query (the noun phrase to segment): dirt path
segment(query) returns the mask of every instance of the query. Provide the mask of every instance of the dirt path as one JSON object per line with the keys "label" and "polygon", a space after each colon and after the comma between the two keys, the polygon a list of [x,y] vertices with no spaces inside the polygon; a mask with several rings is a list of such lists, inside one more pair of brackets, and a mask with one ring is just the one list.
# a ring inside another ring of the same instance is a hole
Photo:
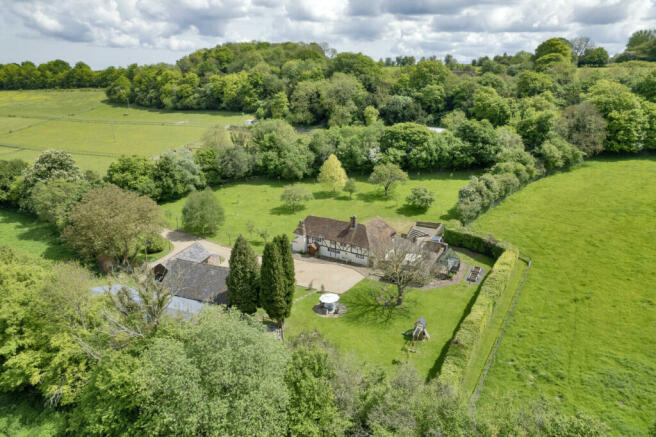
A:
{"label": "dirt path", "polygon": [[[297,285],[307,287],[311,285],[315,289],[322,289],[340,294],[348,290],[365,277],[360,271],[338,263],[314,259],[308,261],[294,257]],[[166,261],[195,242],[202,244],[208,251],[220,255],[224,261],[220,264],[227,267],[231,249],[190,234],[175,230],[165,229],[161,234],[173,244],[173,250],[167,255],[151,263],[150,267]]]}

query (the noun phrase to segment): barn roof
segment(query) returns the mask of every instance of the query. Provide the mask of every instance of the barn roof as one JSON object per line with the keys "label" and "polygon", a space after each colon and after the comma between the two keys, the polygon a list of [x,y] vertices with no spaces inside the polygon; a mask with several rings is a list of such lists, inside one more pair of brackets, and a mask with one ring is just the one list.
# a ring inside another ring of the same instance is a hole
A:
{"label": "barn roof", "polygon": [[229,268],[185,260],[177,258],[169,261],[166,266],[168,271],[162,282],[170,288],[173,295],[201,302],[210,302],[220,304],[228,304],[226,279],[229,273]]}
{"label": "barn roof", "polygon": [[[166,308],[166,313],[173,315],[180,315],[187,319],[196,314],[200,313],[204,305],[203,303],[177,296],[172,296],[170,301]],[[107,285],[94,287],[91,289],[91,293],[96,295],[106,293],[110,293],[115,296],[124,285],[118,284],[113,284],[111,287]],[[133,299],[140,301],[140,298],[137,290],[129,286],[124,286],[128,288]]]}
{"label": "barn roof", "polygon": [[172,259],[177,259],[189,261],[199,263],[203,262],[213,255],[201,244],[197,242],[190,246],[173,256]]}

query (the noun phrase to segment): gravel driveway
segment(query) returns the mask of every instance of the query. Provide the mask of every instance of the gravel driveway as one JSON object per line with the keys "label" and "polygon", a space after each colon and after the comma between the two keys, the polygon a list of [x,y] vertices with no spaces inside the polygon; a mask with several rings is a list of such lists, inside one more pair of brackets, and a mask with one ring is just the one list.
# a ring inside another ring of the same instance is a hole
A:
{"label": "gravel driveway", "polygon": [[[365,277],[360,271],[345,265],[334,262],[312,259],[306,260],[295,256],[294,260],[297,285],[306,287],[312,284],[313,289],[321,289],[322,285],[325,290],[340,294],[348,290]],[[179,231],[165,229],[161,234],[172,243],[173,249],[169,254],[151,263],[150,267],[166,261],[195,242],[201,243],[208,251],[220,255],[223,259],[221,265],[228,266],[231,249],[193,235]]]}

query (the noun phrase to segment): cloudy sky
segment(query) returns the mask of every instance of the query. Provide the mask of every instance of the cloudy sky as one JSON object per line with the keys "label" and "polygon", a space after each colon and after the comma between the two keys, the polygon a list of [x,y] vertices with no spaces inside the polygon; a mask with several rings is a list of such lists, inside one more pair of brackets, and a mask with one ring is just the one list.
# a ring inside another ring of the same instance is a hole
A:
{"label": "cloudy sky", "polygon": [[117,0],[0,0],[0,63],[19,62],[28,59],[38,63],[58,57],[73,63],[81,59],[94,68],[135,63],[172,62],[195,49],[229,41],[308,41],[325,42],[340,51],[359,51],[376,58],[401,55],[427,56],[452,54],[461,61],[469,61],[472,57],[524,50],[533,51],[539,42],[553,36],[588,36],[612,54],[622,51],[629,35],[637,29],[656,27],[656,0],[411,0]]}

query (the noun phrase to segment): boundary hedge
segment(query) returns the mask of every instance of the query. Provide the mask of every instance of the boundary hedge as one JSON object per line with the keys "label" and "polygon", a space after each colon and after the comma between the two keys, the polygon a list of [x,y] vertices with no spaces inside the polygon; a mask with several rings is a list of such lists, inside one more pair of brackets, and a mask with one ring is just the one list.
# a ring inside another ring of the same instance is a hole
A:
{"label": "boundary hedge", "polygon": [[485,279],[469,312],[462,321],[449,345],[437,379],[443,384],[460,387],[466,370],[473,359],[473,355],[480,343],[482,335],[492,317],[497,301],[501,295],[508,290],[508,285],[519,256],[518,248],[506,242],[499,242],[490,236],[472,231],[450,223],[445,230],[443,239],[451,245],[465,248],[489,255],[496,259],[491,271]]}

